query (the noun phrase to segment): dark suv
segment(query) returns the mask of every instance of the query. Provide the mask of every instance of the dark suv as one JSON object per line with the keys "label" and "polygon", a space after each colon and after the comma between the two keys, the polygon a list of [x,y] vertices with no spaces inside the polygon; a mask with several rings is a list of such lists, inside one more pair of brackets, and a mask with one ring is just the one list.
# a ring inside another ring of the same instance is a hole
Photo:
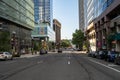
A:
{"label": "dark suv", "polygon": [[116,64],[120,64],[120,52],[117,52],[116,56],[115,57],[114,63]]}
{"label": "dark suv", "polygon": [[62,53],[62,49],[60,47],[58,50],[58,53]]}
{"label": "dark suv", "polygon": [[106,50],[102,50],[98,52],[98,54],[97,58],[101,59],[105,59],[106,55],[107,57],[108,52]]}
{"label": "dark suv", "polygon": [[115,57],[117,54],[117,52],[115,51],[108,51],[107,57],[107,61],[112,62],[114,62],[115,58]]}

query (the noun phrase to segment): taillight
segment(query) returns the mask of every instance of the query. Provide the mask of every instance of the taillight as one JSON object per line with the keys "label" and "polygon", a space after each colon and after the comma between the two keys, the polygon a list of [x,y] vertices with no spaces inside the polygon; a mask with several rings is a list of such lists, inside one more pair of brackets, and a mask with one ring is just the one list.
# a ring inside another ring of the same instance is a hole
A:
{"label": "taillight", "polygon": [[0,54],[1,57],[4,57],[4,55],[2,54]]}

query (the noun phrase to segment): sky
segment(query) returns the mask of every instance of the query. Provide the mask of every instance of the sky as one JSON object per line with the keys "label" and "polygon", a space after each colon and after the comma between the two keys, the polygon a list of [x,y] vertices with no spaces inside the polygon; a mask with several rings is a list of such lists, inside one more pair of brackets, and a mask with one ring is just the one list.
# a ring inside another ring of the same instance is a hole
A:
{"label": "sky", "polygon": [[61,28],[61,39],[72,39],[72,34],[76,31],[74,30],[79,29],[78,18],[78,0],[53,0],[53,18],[57,19],[61,24],[62,25]]}

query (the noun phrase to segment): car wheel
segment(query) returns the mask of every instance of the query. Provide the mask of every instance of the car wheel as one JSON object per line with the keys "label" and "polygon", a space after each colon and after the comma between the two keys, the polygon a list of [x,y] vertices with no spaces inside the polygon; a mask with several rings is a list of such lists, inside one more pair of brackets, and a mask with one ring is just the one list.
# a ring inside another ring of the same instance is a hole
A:
{"label": "car wheel", "polygon": [[109,58],[107,58],[107,62],[110,62]]}
{"label": "car wheel", "polygon": [[114,63],[117,64],[118,64],[117,60],[114,60]]}
{"label": "car wheel", "polygon": [[7,59],[7,57],[5,57],[5,62]]}
{"label": "car wheel", "polygon": [[13,60],[13,57],[11,57],[11,60]]}

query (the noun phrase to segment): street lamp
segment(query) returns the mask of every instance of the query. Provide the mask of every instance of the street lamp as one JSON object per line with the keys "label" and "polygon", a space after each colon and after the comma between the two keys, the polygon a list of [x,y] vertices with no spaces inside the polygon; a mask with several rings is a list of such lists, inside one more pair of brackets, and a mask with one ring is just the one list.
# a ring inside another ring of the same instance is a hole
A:
{"label": "street lamp", "polygon": [[15,45],[16,41],[15,43],[16,39],[15,41],[16,32],[14,31],[12,32],[11,43],[13,55],[15,52]]}

